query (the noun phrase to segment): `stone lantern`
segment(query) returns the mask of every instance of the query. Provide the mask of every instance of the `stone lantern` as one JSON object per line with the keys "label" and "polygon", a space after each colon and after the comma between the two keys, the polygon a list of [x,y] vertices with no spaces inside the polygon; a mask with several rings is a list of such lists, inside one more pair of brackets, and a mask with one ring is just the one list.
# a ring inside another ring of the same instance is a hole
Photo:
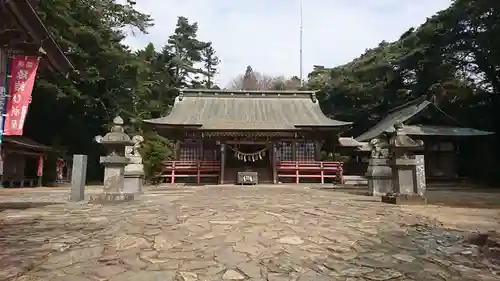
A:
{"label": "stone lantern", "polygon": [[416,167],[418,163],[414,156],[414,151],[419,148],[423,147],[424,143],[420,140],[415,140],[405,134],[402,127],[404,126],[400,121],[394,125],[395,130],[389,141],[390,166],[392,171],[392,190],[382,197],[382,202],[397,204],[425,204],[426,200],[423,191],[419,190],[419,180],[415,176]]}
{"label": "stone lantern", "polygon": [[124,189],[124,178],[125,166],[129,164],[130,160],[125,155],[125,146],[132,146],[136,143],[126,134],[125,134],[123,126],[124,122],[121,117],[118,116],[113,119],[113,125],[109,133],[107,133],[104,137],[96,135],[95,140],[106,148],[109,153],[105,156],[100,157],[100,162],[104,167],[104,181],[103,194],[102,194],[91,201],[127,201],[132,200],[135,198],[134,194],[127,193]]}

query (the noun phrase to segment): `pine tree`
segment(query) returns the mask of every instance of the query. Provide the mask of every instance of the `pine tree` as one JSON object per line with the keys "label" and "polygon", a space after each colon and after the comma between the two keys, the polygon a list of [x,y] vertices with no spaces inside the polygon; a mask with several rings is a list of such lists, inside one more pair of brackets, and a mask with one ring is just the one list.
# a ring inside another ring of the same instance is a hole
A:
{"label": "pine tree", "polygon": [[205,87],[210,89],[214,87],[214,80],[215,76],[217,73],[217,68],[219,65],[221,61],[220,60],[216,54],[211,42],[210,41],[202,51],[202,58],[204,66],[204,73],[206,78],[204,82]]}
{"label": "pine tree", "polygon": [[202,73],[201,69],[196,67],[197,64],[202,62],[202,50],[206,47],[207,43],[197,39],[198,24],[196,23],[190,24],[187,18],[182,16],[178,18],[174,34],[169,37],[168,42],[164,49],[172,53],[173,57],[175,80],[175,86],[180,88],[192,86],[192,82],[197,80],[195,76]]}
{"label": "pine tree", "polygon": [[258,88],[258,82],[255,74],[251,66],[247,66],[245,73],[243,77],[243,85],[242,89],[245,90],[257,90]]}

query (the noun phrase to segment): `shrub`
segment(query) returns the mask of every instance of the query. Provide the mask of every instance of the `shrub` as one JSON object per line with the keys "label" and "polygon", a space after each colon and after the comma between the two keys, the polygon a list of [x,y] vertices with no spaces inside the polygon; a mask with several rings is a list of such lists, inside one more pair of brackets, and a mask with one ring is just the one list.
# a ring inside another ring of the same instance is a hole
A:
{"label": "shrub", "polygon": [[141,147],[140,152],[143,159],[144,168],[146,180],[150,180],[159,174],[162,170],[162,163],[163,161],[172,159],[174,155],[174,144],[167,139],[153,132],[154,133],[149,133],[144,136],[144,141]]}

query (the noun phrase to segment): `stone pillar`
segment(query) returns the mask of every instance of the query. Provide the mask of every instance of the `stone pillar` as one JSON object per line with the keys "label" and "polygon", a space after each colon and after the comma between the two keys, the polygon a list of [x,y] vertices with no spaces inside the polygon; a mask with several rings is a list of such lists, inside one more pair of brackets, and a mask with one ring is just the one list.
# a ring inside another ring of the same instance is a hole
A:
{"label": "stone pillar", "polygon": [[416,194],[416,182],[414,176],[414,172],[416,169],[416,161],[413,157],[411,158],[399,158],[393,159],[391,167],[392,169],[392,179],[394,188],[394,192],[400,195],[412,195]]}
{"label": "stone pillar", "polygon": [[73,155],[73,164],[71,180],[71,186],[70,201],[79,201],[84,200],[84,192],[86,180],[87,162],[87,155]]}
{"label": "stone pillar", "polygon": [[392,170],[389,164],[389,158],[370,158],[369,161],[366,176],[368,183],[369,192],[371,196],[382,196],[392,191]]}
{"label": "stone pillar", "polygon": [[426,184],[425,163],[425,159],[424,155],[415,155],[414,157],[416,161],[416,165],[414,170],[413,172],[414,180],[416,184],[416,188],[415,192],[420,196],[425,196],[426,190]]}

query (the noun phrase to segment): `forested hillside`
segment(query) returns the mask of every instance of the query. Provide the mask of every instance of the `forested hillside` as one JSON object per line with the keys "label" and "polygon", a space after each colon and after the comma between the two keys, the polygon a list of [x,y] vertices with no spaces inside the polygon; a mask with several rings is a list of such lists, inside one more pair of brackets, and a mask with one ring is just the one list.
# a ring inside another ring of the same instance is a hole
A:
{"label": "forested hillside", "polygon": [[422,96],[434,101],[444,112],[464,126],[497,132],[496,136],[477,139],[468,143],[472,146],[467,148],[477,154],[484,166],[478,167],[477,177],[496,177],[500,166],[499,136],[500,130],[500,40],[500,2],[491,0],[454,0],[452,6],[430,18],[418,28],[408,30],[395,42],[382,42],[348,64],[332,68],[316,66],[314,71],[309,74],[309,88],[321,90],[324,110],[339,119],[354,121],[358,126],[351,133],[355,135],[372,124],[390,109]]}

